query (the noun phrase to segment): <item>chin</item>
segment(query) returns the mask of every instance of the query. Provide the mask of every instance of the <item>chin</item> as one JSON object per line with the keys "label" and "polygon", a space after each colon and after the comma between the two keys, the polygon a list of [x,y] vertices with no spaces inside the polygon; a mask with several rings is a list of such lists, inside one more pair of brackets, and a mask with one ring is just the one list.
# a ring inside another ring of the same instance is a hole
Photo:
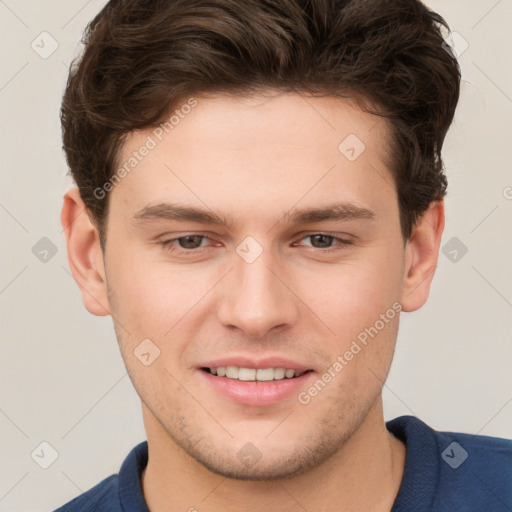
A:
{"label": "chin", "polygon": [[213,460],[213,457],[209,457],[204,454],[200,457],[195,457],[198,462],[211,472],[228,479],[247,481],[274,481],[278,479],[285,479],[294,477],[309,471],[323,462],[329,455],[327,454],[323,455],[319,454],[315,457],[306,457],[305,454],[296,453],[287,458],[275,460],[275,450],[273,460],[266,460],[263,454],[261,460],[249,461],[241,461],[239,456],[235,455],[229,459]]}
{"label": "chin", "polygon": [[286,442],[281,442],[287,437],[281,436],[273,442],[261,439],[261,434],[252,441],[248,441],[242,444],[239,440],[207,441],[204,437],[199,441],[188,438],[177,438],[173,436],[176,443],[190,456],[211,472],[226,478],[237,480],[267,481],[279,479],[288,479],[309,472],[329,459],[342,446],[349,436],[339,431],[339,425],[337,430],[330,428],[315,432],[308,432],[293,439],[291,433]]}

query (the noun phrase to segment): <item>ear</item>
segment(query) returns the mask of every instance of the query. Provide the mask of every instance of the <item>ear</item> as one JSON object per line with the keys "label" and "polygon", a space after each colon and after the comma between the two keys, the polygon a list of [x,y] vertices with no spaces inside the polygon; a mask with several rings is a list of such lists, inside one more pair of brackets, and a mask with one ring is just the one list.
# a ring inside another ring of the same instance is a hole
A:
{"label": "ear", "polygon": [[430,287],[437,265],[440,244],[445,222],[444,207],[444,200],[431,202],[429,207],[418,220],[406,245],[405,264],[403,280],[403,287],[401,303],[403,311],[411,312],[423,307],[429,295]]}
{"label": "ear", "polygon": [[91,221],[87,210],[76,187],[69,190],[64,197],[64,202],[61,213],[61,221],[66,239],[68,260],[72,274],[81,291],[84,305],[89,312],[98,316],[105,316],[110,314],[110,307],[108,301],[104,263],[97,229]]}

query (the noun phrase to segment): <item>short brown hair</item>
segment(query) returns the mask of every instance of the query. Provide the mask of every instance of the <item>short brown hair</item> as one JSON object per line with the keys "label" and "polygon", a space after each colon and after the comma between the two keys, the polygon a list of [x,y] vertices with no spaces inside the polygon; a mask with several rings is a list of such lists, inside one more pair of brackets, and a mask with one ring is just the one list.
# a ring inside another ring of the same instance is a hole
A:
{"label": "short brown hair", "polygon": [[374,107],[367,110],[390,119],[393,162],[392,170],[398,193],[401,228],[404,240],[409,238],[416,221],[432,202],[445,196],[447,183],[441,156],[441,149],[459,97],[460,69],[454,55],[445,48],[442,30],[450,30],[444,19],[416,0],[111,0],[88,26],[84,35],[85,49],[80,59],[72,64],[61,108],[64,148],[71,173],[99,231],[103,246],[109,199],[98,199],[94,191],[110,180],[115,172],[116,159],[125,136],[131,131],[156,126],[186,97],[212,92],[243,94],[268,88],[325,95],[363,98]]}

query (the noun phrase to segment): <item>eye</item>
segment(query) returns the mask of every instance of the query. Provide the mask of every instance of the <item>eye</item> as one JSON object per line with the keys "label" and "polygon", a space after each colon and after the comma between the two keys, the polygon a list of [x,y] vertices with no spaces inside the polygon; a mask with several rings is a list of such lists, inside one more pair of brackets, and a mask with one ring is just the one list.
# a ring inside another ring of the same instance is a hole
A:
{"label": "eye", "polygon": [[200,234],[190,234],[172,239],[166,240],[159,244],[170,251],[177,252],[192,252],[197,249],[204,247],[201,243],[205,240],[209,240],[207,236]]}
{"label": "eye", "polygon": [[202,241],[205,237],[201,235],[189,235],[181,237],[175,239],[181,248],[190,249],[194,249],[200,247]]}
{"label": "eye", "polygon": [[333,236],[322,234],[316,234],[314,235],[309,235],[305,238],[309,238],[311,242],[313,247],[320,248],[322,248],[331,247],[333,242],[336,240]]}
{"label": "eye", "polygon": [[[342,247],[350,245],[353,243],[352,240],[348,240],[333,236],[328,234],[318,233],[313,233],[307,235],[300,240],[310,239],[312,247],[318,249],[329,249],[333,248],[333,242]],[[336,249],[335,245],[333,250]]]}
{"label": "eye", "polygon": [[[187,234],[182,236],[160,242],[160,245],[169,251],[178,254],[189,254],[202,252],[201,249],[206,249],[209,245],[202,243],[206,241],[213,242],[209,237],[203,234]],[[321,250],[321,252],[328,252],[340,250],[344,247],[353,244],[352,240],[343,239],[330,234],[320,233],[312,233],[302,237],[299,241],[310,239],[310,247]],[[297,242],[292,245],[303,245]]]}

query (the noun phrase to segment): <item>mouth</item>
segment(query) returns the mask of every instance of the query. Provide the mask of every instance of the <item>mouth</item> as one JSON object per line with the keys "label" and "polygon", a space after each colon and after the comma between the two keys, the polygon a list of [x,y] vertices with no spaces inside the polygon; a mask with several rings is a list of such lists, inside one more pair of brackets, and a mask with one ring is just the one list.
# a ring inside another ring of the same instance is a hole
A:
{"label": "mouth", "polygon": [[304,366],[282,358],[267,358],[266,360],[252,361],[246,358],[229,358],[232,360],[212,361],[197,369],[214,396],[240,405],[258,407],[276,405],[293,400],[315,375],[315,371]]}
{"label": "mouth", "polygon": [[310,369],[306,370],[299,370],[283,368],[252,368],[232,366],[223,367],[222,365],[218,367],[204,367],[200,369],[214,376],[230,379],[248,382],[253,381],[262,382],[277,381],[289,379],[294,379],[300,377],[305,374],[314,371]]}

